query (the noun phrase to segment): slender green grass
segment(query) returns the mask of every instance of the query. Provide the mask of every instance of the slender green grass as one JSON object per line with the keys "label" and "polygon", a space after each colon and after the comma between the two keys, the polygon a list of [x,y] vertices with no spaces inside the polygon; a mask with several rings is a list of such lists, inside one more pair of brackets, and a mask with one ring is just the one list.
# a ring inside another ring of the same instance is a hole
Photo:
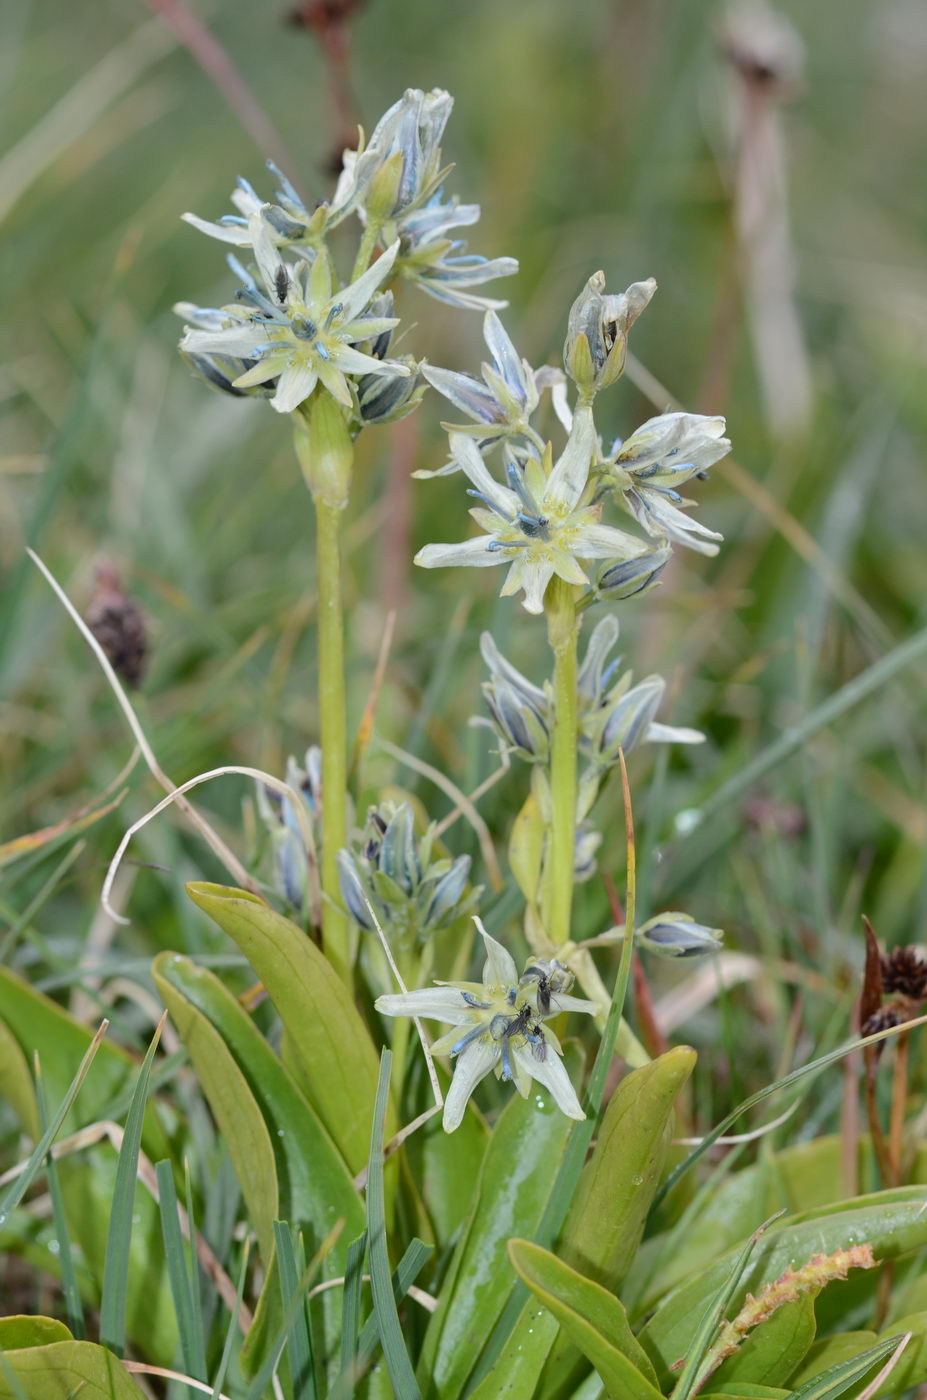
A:
{"label": "slender green grass", "polygon": [[119,1153],[107,1236],[100,1309],[100,1335],[102,1343],[120,1357],[124,1354],[127,1287],[129,1274],[131,1242],[139,1155],[144,1117],[148,1098],[150,1074],[166,1016],[166,1011],[155,1031],[138,1075]]}

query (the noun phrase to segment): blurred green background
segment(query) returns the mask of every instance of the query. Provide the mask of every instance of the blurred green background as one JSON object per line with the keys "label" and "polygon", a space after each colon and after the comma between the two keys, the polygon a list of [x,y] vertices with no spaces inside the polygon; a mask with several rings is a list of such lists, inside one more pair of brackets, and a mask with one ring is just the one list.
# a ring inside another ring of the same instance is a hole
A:
{"label": "blurred green background", "polygon": [[[509,298],[506,325],[531,363],[557,362],[568,306],[598,266],[614,290],[653,274],[661,290],[633,334],[632,351],[657,386],[638,367],[602,401],[604,427],[622,436],[674,396],[688,409],[727,413],[736,464],[697,484],[699,518],[727,537],[718,560],[680,552],[660,590],[621,609],[624,655],[639,676],[658,669],[671,683],[664,719],[705,729],[707,745],[661,758],[639,751],[631,764],[646,908],[679,908],[726,930],[729,948],[768,957],[770,995],[740,986],[685,1027],[696,1043],[723,1044],[703,1072],[741,1076],[844,1033],[861,955],[860,910],[888,944],[921,939],[927,910],[924,656],[684,835],[674,826],[826,698],[927,624],[925,156],[926,11],[913,0],[823,0],[782,5],[778,26],[764,13],[688,0],[472,0],[466,5],[368,0],[349,21],[348,85],[354,116],[368,128],[406,86],[447,86],[457,103],[444,143],[454,190],[484,206],[470,248],[520,258],[521,274],[486,290]],[[220,305],[232,288],[220,247],[178,220],[184,209],[217,218],[239,172],[267,190],[259,147],[176,30],[192,13],[172,2],[8,0],[2,22],[2,285],[6,346],[1,373],[0,839],[8,840],[72,813],[111,782],[132,751],[127,729],[90,653],[22,549],[32,542],[84,610],[100,557],[111,559],[150,619],[151,656],[138,710],[165,770],[178,782],[219,763],[248,763],[277,772],[316,738],[311,515],[284,424],[263,403],[230,401],[192,380],[176,354],[175,299]],[[494,767],[490,736],[465,722],[480,711],[478,637],[483,627],[538,681],[546,664],[543,623],[495,596],[496,574],[413,571],[414,547],[468,532],[462,481],[410,482],[411,468],[442,463],[444,406],[432,393],[413,422],[365,434],[349,526],[351,722],[357,724],[368,698],[388,607],[399,613],[376,729],[470,789]],[[132,854],[168,872],[129,866],[120,893],[134,920],[113,939],[96,910],[103,871],[125,825],[161,795],[140,769],[119,812],[91,829],[66,872],[54,873],[69,845],[7,872],[0,916],[16,931],[7,951],[47,987],[72,979],[88,939],[118,967],[163,945],[202,950],[207,935],[182,898],[182,879],[223,874],[198,839],[169,814],[139,836]],[[345,119],[333,109],[331,64],[314,35],[286,20],[286,1],[222,2],[195,11],[277,135],[288,172],[310,198],[326,194]],[[477,369],[482,353],[479,314],[454,312],[407,290],[401,308],[415,352],[452,368]],[[226,777],[199,797],[247,859],[246,780]],[[437,818],[450,802],[372,746],[363,777],[365,797],[381,782],[411,786]],[[481,803],[502,842],[526,790],[527,772],[515,768]],[[778,978],[784,961],[815,1008],[793,1046]],[[604,797],[602,867],[623,878],[620,793]],[[610,919],[599,879],[579,890],[576,936],[597,934]],[[450,835],[454,851],[477,848],[462,823]]]}

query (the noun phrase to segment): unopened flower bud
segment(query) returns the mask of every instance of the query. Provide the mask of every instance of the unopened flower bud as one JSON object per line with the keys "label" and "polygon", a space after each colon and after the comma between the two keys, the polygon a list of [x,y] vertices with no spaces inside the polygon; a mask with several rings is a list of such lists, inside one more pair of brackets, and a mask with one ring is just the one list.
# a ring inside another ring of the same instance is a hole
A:
{"label": "unopened flower bud", "polygon": [[594,595],[596,599],[613,602],[627,599],[647,592],[657,585],[672,553],[670,547],[664,546],[646,552],[627,560],[608,565],[599,573],[594,586]]}
{"label": "unopened flower bud", "polygon": [[591,277],[571,308],[564,350],[564,367],[584,398],[590,398],[599,390],[612,384],[623,372],[627,354],[627,338],[630,328],[648,304],[656,289],[655,279],[632,284],[625,292],[617,295],[606,295],[604,273],[599,271]]}
{"label": "unopened flower bud", "polygon": [[636,937],[638,944],[649,951],[666,958],[691,958],[717,952],[722,945],[722,930],[703,926],[686,914],[677,912],[664,912],[650,919],[637,930]]}

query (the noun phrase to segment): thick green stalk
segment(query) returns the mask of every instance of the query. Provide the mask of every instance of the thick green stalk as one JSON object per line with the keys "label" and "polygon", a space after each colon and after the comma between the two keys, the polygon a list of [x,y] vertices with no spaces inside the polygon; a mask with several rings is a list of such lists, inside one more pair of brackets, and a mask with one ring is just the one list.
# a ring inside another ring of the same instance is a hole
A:
{"label": "thick green stalk", "polygon": [[342,590],[342,521],[348,500],[354,451],[342,409],[327,392],[316,390],[307,409],[294,414],[294,443],[316,510],[316,560],[318,607],[318,694],[322,764],[322,939],[324,952],[345,982],[350,985],[352,964],[351,927],[342,904],[336,859],[347,838],[347,731]]}
{"label": "thick green stalk", "polygon": [[545,876],[544,923],[550,939],[559,946],[571,937],[571,912],[574,876],[575,822],[577,795],[577,638],[578,626],[573,586],[555,576],[549,587],[546,600],[549,642],[554,656],[554,724],[551,739],[550,783],[552,812]]}
{"label": "thick green stalk", "polygon": [[316,498],[317,542],[318,632],[320,743],[322,755],[322,936],[324,953],[345,981],[351,982],[350,927],[342,905],[336,857],[347,841],[346,791],[347,785],[347,739],[342,592],[341,537],[343,510]]}

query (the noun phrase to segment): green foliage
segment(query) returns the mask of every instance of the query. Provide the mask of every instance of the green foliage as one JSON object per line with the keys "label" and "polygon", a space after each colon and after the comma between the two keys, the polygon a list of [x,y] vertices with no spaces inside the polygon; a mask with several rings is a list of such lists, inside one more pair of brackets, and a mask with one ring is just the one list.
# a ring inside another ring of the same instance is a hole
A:
{"label": "green foliage", "polygon": [[[376,1092],[377,1062],[369,1031],[358,1014],[345,987],[323,955],[298,927],[246,892],[196,882],[187,887],[191,898],[232,938],[251,963],[279,1014],[287,1036],[285,1058],[287,1067],[335,1143],[352,1173],[360,1171],[367,1159],[369,1125]],[[395,1118],[386,1119],[390,1132]]]}
{"label": "green foliage", "polygon": [[511,1240],[508,1247],[509,1256],[516,1271],[535,1296],[557,1320],[572,1343],[580,1349],[604,1380],[608,1394],[616,1400],[625,1395],[630,1400],[654,1400],[660,1393],[656,1387],[656,1374],[647,1356],[634,1337],[620,1302],[601,1286],[579,1274],[550,1253],[524,1240]]}
{"label": "green foliage", "polygon": [[5,1400],[21,1400],[24,1394],[31,1400],[67,1400],[77,1392],[91,1400],[140,1400],[144,1394],[125,1371],[115,1356],[104,1348],[85,1341],[60,1340],[49,1344],[32,1346],[24,1350],[8,1350],[3,1353],[0,1368],[0,1396]]}

